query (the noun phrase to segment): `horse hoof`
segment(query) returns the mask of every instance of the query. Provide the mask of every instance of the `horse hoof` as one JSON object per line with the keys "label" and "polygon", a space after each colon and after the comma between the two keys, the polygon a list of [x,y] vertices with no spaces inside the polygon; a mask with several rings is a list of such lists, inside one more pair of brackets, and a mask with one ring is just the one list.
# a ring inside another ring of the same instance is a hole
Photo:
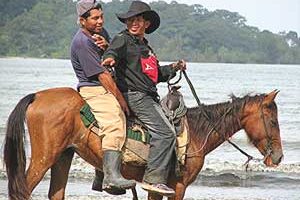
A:
{"label": "horse hoof", "polygon": [[103,189],[104,191],[112,195],[121,195],[126,194],[126,190],[125,189],[113,186],[104,186]]}

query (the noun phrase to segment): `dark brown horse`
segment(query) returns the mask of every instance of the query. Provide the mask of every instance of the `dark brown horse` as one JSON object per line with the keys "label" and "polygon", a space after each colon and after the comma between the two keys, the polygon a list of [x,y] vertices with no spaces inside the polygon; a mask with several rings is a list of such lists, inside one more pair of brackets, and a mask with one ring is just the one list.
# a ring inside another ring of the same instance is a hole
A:
{"label": "dark brown horse", "polygon": [[[43,177],[47,170],[51,168],[51,176],[50,187],[48,195],[50,199],[64,199],[66,185],[69,171],[74,152],[96,168],[101,169],[103,153],[101,149],[101,139],[95,134],[88,131],[81,121],[79,111],[84,102],[78,93],[70,88],[59,88],[41,91],[34,94],[30,94],[22,98],[8,118],[6,140],[4,150],[4,158],[8,179],[8,190],[10,199],[25,200],[30,198],[30,194]],[[238,131],[244,129],[253,145],[265,156],[264,163],[268,166],[278,165],[283,157],[279,127],[277,119],[277,109],[274,99],[278,93],[274,91],[270,93],[253,96],[247,95],[241,98],[232,97],[232,101],[213,105],[189,108],[186,115],[190,136],[190,141],[188,145],[186,162],[183,168],[183,178],[170,177],[169,184],[176,190],[176,196],[169,199],[183,199],[187,187],[195,180],[203,165],[205,156]],[[122,168],[123,175],[128,178],[135,178],[138,182],[142,180],[144,169],[124,164]],[[26,159],[23,140],[25,136],[24,121],[26,121],[30,137],[31,149],[31,161],[26,171]],[[149,194],[149,199],[161,199],[161,196]]]}

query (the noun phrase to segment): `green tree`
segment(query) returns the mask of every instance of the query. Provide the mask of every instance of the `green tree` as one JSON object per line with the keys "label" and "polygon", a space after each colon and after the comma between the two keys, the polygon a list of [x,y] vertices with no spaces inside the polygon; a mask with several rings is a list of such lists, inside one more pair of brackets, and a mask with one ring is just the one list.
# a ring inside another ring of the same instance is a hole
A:
{"label": "green tree", "polygon": [[[209,11],[200,4],[190,5],[181,4],[174,1],[167,3],[163,1],[159,1],[150,3],[151,7],[158,12],[161,18],[161,24],[159,29],[154,33],[147,36],[152,46],[161,60],[172,61],[180,58],[184,58],[188,61],[199,62],[221,62],[230,63],[234,62],[245,63],[273,63],[300,64],[300,39],[295,31],[284,32],[279,34],[275,34],[268,31],[261,31],[256,27],[247,25],[246,18],[237,13],[224,10]],[[0,24],[0,56],[27,56],[34,57],[69,58],[69,47],[73,36],[76,32],[78,28],[76,21],[77,17],[75,12],[76,2],[68,0],[42,0],[38,1],[34,0],[22,1],[12,0],[8,1],[0,0],[1,4],[0,12],[3,19]],[[132,0],[112,0],[111,2],[103,3],[103,7],[105,16],[105,27],[112,37],[126,27],[117,19],[115,14],[127,11]]]}

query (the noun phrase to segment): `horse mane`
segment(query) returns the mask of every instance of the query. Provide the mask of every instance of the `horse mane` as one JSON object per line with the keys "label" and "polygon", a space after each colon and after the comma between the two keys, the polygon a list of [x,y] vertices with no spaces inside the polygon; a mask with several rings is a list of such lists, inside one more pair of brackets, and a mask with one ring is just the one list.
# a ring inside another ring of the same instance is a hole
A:
{"label": "horse mane", "polygon": [[[208,105],[203,104],[199,106],[191,108],[188,108],[187,115],[188,120],[189,118],[189,125],[190,129],[194,130],[193,132],[201,138],[205,138],[205,137],[211,130],[216,123],[218,125],[214,128],[221,134],[223,134],[226,136],[230,133],[236,132],[241,126],[240,121],[240,116],[241,112],[246,104],[252,104],[261,102],[266,94],[258,94],[252,95],[248,94],[242,97],[236,97],[234,94],[229,95],[231,100],[226,102],[219,103]],[[226,114],[224,113],[229,112]]]}

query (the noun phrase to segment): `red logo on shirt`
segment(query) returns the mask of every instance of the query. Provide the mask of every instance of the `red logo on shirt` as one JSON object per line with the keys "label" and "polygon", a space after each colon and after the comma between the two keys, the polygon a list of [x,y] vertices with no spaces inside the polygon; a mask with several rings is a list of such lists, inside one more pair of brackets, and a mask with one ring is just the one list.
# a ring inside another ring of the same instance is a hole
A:
{"label": "red logo on shirt", "polygon": [[158,65],[156,57],[153,55],[148,56],[150,57],[145,58],[141,57],[141,60],[142,72],[148,76],[155,84],[158,82]]}

